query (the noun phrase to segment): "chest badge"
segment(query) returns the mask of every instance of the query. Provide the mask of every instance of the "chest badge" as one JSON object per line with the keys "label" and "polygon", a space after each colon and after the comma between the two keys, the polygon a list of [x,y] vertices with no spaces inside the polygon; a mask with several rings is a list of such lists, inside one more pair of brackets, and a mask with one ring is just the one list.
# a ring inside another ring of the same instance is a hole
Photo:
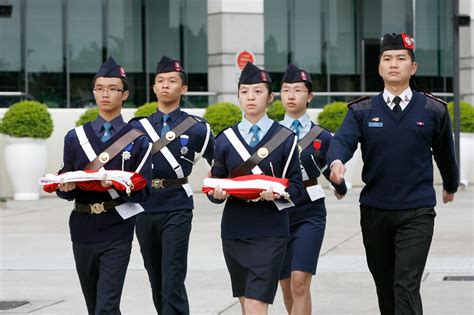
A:
{"label": "chest badge", "polygon": [[175,139],[176,137],[176,136],[175,132],[171,131],[167,132],[165,136],[167,140],[171,141]]}
{"label": "chest badge", "polygon": [[102,163],[107,163],[109,161],[110,157],[110,155],[106,152],[102,152],[99,156],[99,161]]}
{"label": "chest badge", "polygon": [[260,158],[264,158],[268,156],[269,152],[267,148],[263,147],[259,149],[258,148],[257,154]]}
{"label": "chest badge", "polygon": [[189,151],[187,146],[189,141],[189,136],[187,135],[181,135],[180,138],[181,149],[180,150],[181,155],[186,155],[188,152]]}
{"label": "chest badge", "polygon": [[417,120],[416,125],[422,127],[424,126],[424,122],[422,121],[418,121]]}
{"label": "chest badge", "polygon": [[368,127],[373,128],[382,128],[383,126],[383,122],[379,122],[371,121],[368,123]]}
{"label": "chest badge", "polygon": [[380,121],[380,118],[379,117],[375,117],[370,120],[376,122]]}

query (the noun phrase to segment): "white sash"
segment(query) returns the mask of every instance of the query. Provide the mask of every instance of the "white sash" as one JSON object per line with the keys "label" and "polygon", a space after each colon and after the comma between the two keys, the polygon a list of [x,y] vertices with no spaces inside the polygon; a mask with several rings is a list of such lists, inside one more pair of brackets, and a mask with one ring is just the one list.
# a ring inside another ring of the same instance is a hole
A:
{"label": "white sash", "polygon": [[[82,148],[90,162],[94,160],[97,156],[90,143],[85,133],[83,126],[80,126],[75,128],[76,135]],[[120,216],[125,220],[139,213],[144,211],[144,208],[139,205],[140,204],[127,202],[123,204],[115,207]],[[117,191],[113,187],[107,191],[112,199],[116,199],[120,197]],[[147,152],[144,156],[140,165],[140,169],[143,164],[145,159],[146,160],[151,149],[150,145]],[[102,166],[100,170],[105,170]]]}
{"label": "white sash", "polygon": [[[183,178],[184,174],[181,166],[173,155],[167,147],[165,146],[158,152],[162,153],[166,160],[173,170],[178,178]],[[139,120],[142,125],[147,133],[154,143],[160,138],[156,131],[153,127],[150,122],[147,118],[143,118]],[[181,185],[186,193],[188,197],[192,196],[193,192],[189,183]]]}
{"label": "white sash", "polygon": [[[224,131],[224,133],[231,144],[240,156],[245,162],[251,155],[239,139],[235,133],[232,128],[229,128]],[[275,205],[277,206],[278,210],[282,210],[294,206],[294,204],[292,201],[286,202],[279,200],[274,200]],[[258,165],[251,170],[253,174],[263,174],[263,172]],[[282,176],[284,179],[289,163],[289,158],[283,172]],[[292,156],[294,149],[296,145],[296,136],[295,141],[292,149],[289,156]]]}

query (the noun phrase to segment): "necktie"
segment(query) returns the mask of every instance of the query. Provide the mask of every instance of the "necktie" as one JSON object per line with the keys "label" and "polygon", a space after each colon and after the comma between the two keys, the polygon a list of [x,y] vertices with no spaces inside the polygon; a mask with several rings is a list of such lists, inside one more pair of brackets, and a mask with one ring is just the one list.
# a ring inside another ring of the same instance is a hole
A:
{"label": "necktie", "polygon": [[163,137],[167,134],[166,133],[170,131],[170,128],[167,122],[169,119],[170,118],[168,114],[164,114],[163,117],[163,126],[161,132],[161,137]]}
{"label": "necktie", "polygon": [[401,105],[400,107],[401,98],[398,96],[396,96],[393,100],[393,102],[395,105],[393,109],[392,109],[394,113],[398,114],[402,112]]}
{"label": "necktie", "polygon": [[102,142],[106,142],[107,141],[111,138],[111,134],[110,132],[112,128],[112,124],[108,122],[105,122],[103,125],[104,133],[101,139]]}
{"label": "necktie", "polygon": [[249,144],[251,147],[255,147],[259,142],[260,140],[258,134],[260,127],[256,125],[252,125],[252,126],[250,130],[252,134],[252,136],[251,140]]}
{"label": "necktie", "polygon": [[294,120],[291,125],[291,126],[290,130],[291,128],[295,133],[297,135],[297,139],[299,140],[300,128],[302,126],[299,120]]}

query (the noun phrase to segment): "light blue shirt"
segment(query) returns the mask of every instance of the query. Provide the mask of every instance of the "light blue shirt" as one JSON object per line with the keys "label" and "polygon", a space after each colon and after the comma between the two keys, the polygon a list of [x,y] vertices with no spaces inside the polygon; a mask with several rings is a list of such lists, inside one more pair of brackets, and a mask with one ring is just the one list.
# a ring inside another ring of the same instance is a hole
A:
{"label": "light blue shirt", "polygon": [[[298,139],[301,139],[310,131],[311,127],[311,121],[309,116],[306,112],[304,115],[297,119],[300,122],[301,126],[299,129]],[[294,131],[291,127],[294,120],[296,120],[286,114],[285,115],[284,119],[280,122],[280,124]]]}
{"label": "light blue shirt", "polygon": [[[238,128],[241,135],[244,139],[247,144],[250,144],[253,134],[252,132],[251,134],[251,127],[254,125],[248,121],[245,117],[245,115],[242,119],[242,121],[238,124]],[[274,121],[272,120],[265,114],[256,124],[257,125],[258,125],[260,129],[258,133],[259,139],[262,140],[265,135],[268,131],[272,125]]]}

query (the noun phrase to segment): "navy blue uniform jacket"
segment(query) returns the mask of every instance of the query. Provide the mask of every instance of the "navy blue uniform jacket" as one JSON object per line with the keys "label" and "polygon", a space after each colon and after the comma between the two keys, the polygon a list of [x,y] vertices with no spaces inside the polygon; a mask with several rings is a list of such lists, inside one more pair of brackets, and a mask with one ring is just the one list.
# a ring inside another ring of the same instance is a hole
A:
{"label": "navy blue uniform jacket", "polygon": [[[98,215],[72,211],[69,222],[72,241],[79,243],[96,243],[114,240],[132,240],[135,221],[135,216],[124,221],[114,208]],[[147,180],[148,184],[146,188],[141,190],[132,192],[129,197],[124,191],[117,191],[121,198],[128,202],[138,203],[148,199],[150,192],[151,170],[151,156],[149,152],[149,142],[146,136],[141,136],[123,149],[131,154],[130,159],[124,161],[124,171],[135,172],[141,163],[143,163],[139,173]],[[81,170],[90,162],[80,144],[75,131],[71,129],[66,135],[64,141],[64,166],[59,173]],[[92,204],[113,199],[108,192],[85,191],[77,188],[69,192],[56,191],[59,197],[68,200],[74,200],[78,203],[85,204]],[[92,129],[91,123],[86,123],[83,127],[87,137],[94,151],[98,155],[133,127],[125,125],[104,144]],[[120,152],[104,166],[105,169],[114,170],[122,170],[122,157]]]}
{"label": "navy blue uniform jacket", "polygon": [[328,164],[339,158],[344,164],[350,159],[360,141],[364,164],[362,172],[362,179],[366,185],[363,189],[360,196],[360,203],[370,207],[384,209],[414,209],[424,207],[434,207],[436,203],[435,193],[433,185],[433,169],[432,156],[436,162],[442,177],[444,189],[450,193],[456,192],[459,184],[459,173],[455,157],[450,120],[446,105],[440,101],[413,90],[413,96],[406,108],[398,117],[386,104],[381,94],[371,98],[365,98],[350,105],[349,110],[342,125],[332,140],[327,157]]}
{"label": "navy blue uniform jacket", "polygon": [[[182,186],[175,186],[164,188],[152,188],[151,196],[147,201],[141,204],[145,210],[145,214],[159,213],[183,210],[190,210],[194,208],[193,200],[192,196],[188,197],[187,193]],[[180,137],[178,137],[167,145],[167,147],[181,166],[185,177],[191,174],[193,166],[192,162],[197,154],[202,150],[206,139],[207,129],[205,121],[199,117],[195,117],[199,122],[195,124],[182,135],[190,136],[186,146],[189,150],[185,155],[181,154],[182,143]],[[162,179],[174,179],[178,177],[161,152],[159,152],[153,155],[152,160],[153,168],[152,173],[153,178]],[[178,108],[169,114],[170,118],[168,124],[171,130],[190,115],[183,111]],[[147,118],[159,136],[163,125],[162,117],[164,113],[158,111]],[[215,142],[211,132],[207,146],[203,152],[203,156],[211,166],[213,156],[214,146]],[[136,119],[129,122],[132,126],[146,133],[141,123]]]}
{"label": "navy blue uniform jacket", "polygon": [[[289,233],[289,220],[287,208],[279,211],[274,203],[269,201],[250,202],[229,196],[225,205],[221,225],[221,239],[238,239],[272,237],[287,237]],[[290,184],[287,190],[292,200],[298,200],[303,193],[302,178],[298,158],[298,149],[294,148],[295,136],[291,135],[258,165],[264,174],[281,178],[287,161],[289,162],[285,177],[289,179]],[[212,177],[225,178],[229,177],[229,173],[244,162],[223,132],[222,132],[216,139],[215,162],[212,168]],[[237,124],[231,127],[239,139],[251,155],[272,138],[283,127],[278,122],[274,122],[268,131],[256,147],[250,147],[242,137],[238,129]],[[210,197],[211,201],[219,203],[224,201]]]}
{"label": "navy blue uniform jacket", "polygon": [[[316,149],[313,145],[314,141],[300,153],[300,161],[310,179],[318,178],[321,174],[321,170],[324,169],[323,174],[329,182],[330,169],[327,167],[326,156],[333,136],[329,131],[324,130],[313,140],[320,141],[320,148]],[[295,223],[305,219],[313,217],[325,211],[324,198],[312,201],[311,200],[308,193],[305,188],[305,192],[301,196],[300,200],[296,201],[297,206],[289,209],[290,223]],[[333,185],[337,192],[343,195],[347,193],[347,189],[344,181],[342,184],[338,185],[333,184]],[[311,122],[311,129],[316,125]]]}

